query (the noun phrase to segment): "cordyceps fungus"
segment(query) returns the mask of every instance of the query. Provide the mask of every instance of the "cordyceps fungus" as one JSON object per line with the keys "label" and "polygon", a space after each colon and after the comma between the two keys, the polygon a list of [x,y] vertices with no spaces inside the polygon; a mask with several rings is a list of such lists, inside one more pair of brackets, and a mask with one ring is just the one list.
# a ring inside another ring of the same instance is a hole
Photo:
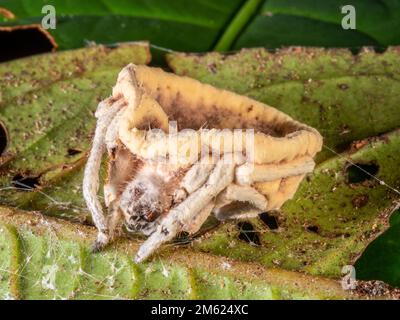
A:
{"label": "cordyceps fungus", "polygon": [[[163,243],[172,239],[180,232],[195,233],[211,213],[221,220],[256,217],[260,213],[279,209],[286,200],[292,198],[304,176],[313,170],[315,164],[313,158],[322,147],[322,138],[316,130],[294,120],[285,114],[267,105],[229,91],[221,90],[186,77],[181,77],[153,68],[130,64],[121,71],[111,97],[100,103],[96,112],[97,125],[92,148],[85,170],[83,185],[83,192],[94,222],[99,231],[94,250],[100,249],[112,239],[121,221],[125,220],[128,229],[141,232],[149,236],[136,255],[136,262],[142,262]],[[97,194],[99,186],[99,171],[104,148],[108,151],[109,159],[108,178],[104,188],[105,203],[108,209],[109,217],[104,216]]]}

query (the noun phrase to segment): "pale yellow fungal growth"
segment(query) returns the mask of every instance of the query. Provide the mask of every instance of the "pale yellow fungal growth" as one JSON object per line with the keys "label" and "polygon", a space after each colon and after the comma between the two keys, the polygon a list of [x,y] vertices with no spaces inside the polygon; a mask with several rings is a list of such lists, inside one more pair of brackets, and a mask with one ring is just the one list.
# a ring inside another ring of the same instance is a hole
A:
{"label": "pale yellow fungal growth", "polygon": [[[84,183],[84,194],[100,234],[95,248],[105,245],[114,234],[107,221],[117,221],[119,217],[124,217],[128,228],[150,235],[139,251],[136,260],[142,261],[164,242],[171,239],[180,231],[196,232],[209,214],[214,213],[220,220],[253,216],[267,210],[279,209],[283,203],[292,197],[304,176],[315,168],[313,158],[322,146],[322,137],[316,130],[295,120],[274,108],[244,96],[203,84],[196,80],[167,73],[160,69],[143,66],[128,65],[120,73],[112,96],[101,103],[97,112],[98,122],[93,148],[86,169]],[[113,219],[105,219],[97,202],[97,184],[92,184],[97,178],[103,145],[107,146],[110,159],[108,181],[105,187],[106,203]]]}

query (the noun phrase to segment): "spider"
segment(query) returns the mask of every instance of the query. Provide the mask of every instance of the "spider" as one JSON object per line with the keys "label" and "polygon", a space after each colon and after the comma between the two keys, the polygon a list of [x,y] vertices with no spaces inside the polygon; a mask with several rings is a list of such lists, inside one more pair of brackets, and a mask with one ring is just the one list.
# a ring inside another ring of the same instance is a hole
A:
{"label": "spider", "polygon": [[[171,240],[180,232],[185,231],[191,234],[197,232],[209,215],[213,214],[220,220],[250,218],[268,210],[279,209],[286,200],[292,198],[299,184],[306,174],[312,171],[315,164],[313,158],[322,147],[322,138],[316,130],[298,122],[276,109],[246,97],[201,83],[193,79],[164,72],[160,69],[130,64],[121,71],[111,96],[99,103],[96,113],[97,123],[92,146],[85,169],[83,183],[83,195],[99,233],[93,247],[94,252],[102,249],[117,235],[123,222],[130,231],[140,232],[149,237],[139,249],[135,257],[137,263],[142,262],[164,243]],[[108,153],[108,177],[104,187],[105,204],[109,214],[103,214],[102,205],[98,198],[100,165],[104,151]]]}

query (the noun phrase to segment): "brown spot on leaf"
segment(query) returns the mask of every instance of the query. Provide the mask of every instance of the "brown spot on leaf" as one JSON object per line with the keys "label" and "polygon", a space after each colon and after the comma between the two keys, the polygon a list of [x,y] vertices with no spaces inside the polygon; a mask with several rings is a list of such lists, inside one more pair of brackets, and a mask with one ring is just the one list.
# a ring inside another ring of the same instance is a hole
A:
{"label": "brown spot on leaf", "polygon": [[212,73],[215,74],[217,70],[217,67],[215,63],[211,63],[207,65],[208,70]]}
{"label": "brown spot on leaf", "polygon": [[82,150],[71,148],[70,147],[67,151],[67,156],[70,156],[71,157],[76,155],[82,153]]}
{"label": "brown spot on leaf", "polygon": [[343,125],[341,128],[341,130],[339,134],[342,135],[344,135],[350,133],[351,131],[348,125]]}
{"label": "brown spot on leaf", "polygon": [[355,209],[358,209],[365,206],[368,202],[369,200],[369,196],[366,194],[362,194],[357,196],[352,199],[352,204]]}
{"label": "brown spot on leaf", "polygon": [[353,153],[357,151],[367,145],[370,142],[366,139],[364,140],[359,140],[352,143],[350,147],[350,153]]}
{"label": "brown spot on leaf", "polygon": [[319,227],[315,225],[309,225],[305,227],[307,228],[306,229],[311,232],[316,233],[318,234],[319,232]]}
{"label": "brown spot on leaf", "polygon": [[5,8],[0,7],[0,16],[1,14],[4,18],[9,19],[14,19],[15,17],[14,13]]}

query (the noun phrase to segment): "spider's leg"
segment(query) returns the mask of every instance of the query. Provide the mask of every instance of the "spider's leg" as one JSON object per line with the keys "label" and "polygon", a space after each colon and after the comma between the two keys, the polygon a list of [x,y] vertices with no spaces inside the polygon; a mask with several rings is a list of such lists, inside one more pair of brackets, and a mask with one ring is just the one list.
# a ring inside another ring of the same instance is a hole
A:
{"label": "spider's leg", "polygon": [[117,146],[117,142],[119,137],[119,126],[118,124],[120,123],[121,119],[124,115],[125,109],[120,109],[117,113],[112,120],[106,132],[105,138],[105,142],[107,150],[111,153]]}
{"label": "spider's leg", "polygon": [[[122,117],[125,111],[124,107],[123,109],[119,110],[118,112],[111,122],[106,132],[105,138],[105,142],[106,148],[110,157],[113,158],[115,157],[115,151],[118,145],[119,129],[119,124]],[[111,203],[117,199],[117,192],[115,184],[110,183],[110,181],[107,181],[104,186],[104,195],[105,205],[108,207]]]}
{"label": "spider's leg", "polygon": [[112,239],[116,236],[116,232],[121,228],[123,219],[123,214],[119,206],[119,201],[114,201],[109,205],[108,210],[108,217],[107,215],[108,221],[109,235],[110,239]]}
{"label": "spider's leg", "polygon": [[235,181],[240,185],[249,185],[255,182],[263,182],[272,181],[283,178],[305,174],[313,171],[315,164],[314,160],[310,157],[303,157],[292,161],[292,162],[285,164],[281,164],[277,165],[273,164],[258,164],[246,163],[238,167],[235,172]]}
{"label": "spider's leg", "polygon": [[242,186],[234,184],[231,184],[218,196],[215,209],[213,211],[217,218],[221,220],[243,218],[248,218],[253,217],[267,210],[268,202],[264,195],[263,195],[254,188],[250,186]]}
{"label": "spider's leg", "polygon": [[189,233],[189,234],[193,234],[197,232],[201,227],[211,213],[215,205],[214,201],[213,201],[208,204],[190,221],[183,227],[183,231],[185,231]]}
{"label": "spider's leg", "polygon": [[187,195],[192,193],[201,187],[207,180],[209,176],[212,169],[214,168],[217,161],[216,157],[206,155],[193,165],[192,166],[185,175],[180,184],[180,188],[175,192],[174,198],[174,202],[178,203],[184,200],[187,196]]}
{"label": "spider's leg", "polygon": [[83,182],[83,194],[88,208],[92,215],[93,221],[99,232],[96,243],[105,244],[108,242],[108,229],[107,222],[102,210],[102,206],[98,198],[99,180],[99,172],[101,164],[102,156],[105,150],[105,142],[104,142],[107,129],[119,110],[123,107],[120,101],[111,104],[112,99],[107,99],[99,104],[96,115],[98,119],[92,146],[85,168]]}
{"label": "spider's leg", "polygon": [[119,207],[119,201],[114,201],[108,205],[108,212],[106,220],[107,226],[107,241],[100,241],[96,240],[92,246],[92,252],[97,252],[101,250],[116,236],[117,230],[120,230],[120,228],[122,224],[123,219],[123,215]]}
{"label": "spider's leg", "polygon": [[161,220],[156,230],[144,243],[139,249],[135,258],[136,263],[144,260],[154,252],[163,243],[170,240],[175,237],[177,233],[184,229],[212,200],[234,180],[234,170],[236,165],[234,161],[224,161],[225,155],[217,163],[205,183],[198,189],[192,193],[182,202],[170,210],[166,216]]}

